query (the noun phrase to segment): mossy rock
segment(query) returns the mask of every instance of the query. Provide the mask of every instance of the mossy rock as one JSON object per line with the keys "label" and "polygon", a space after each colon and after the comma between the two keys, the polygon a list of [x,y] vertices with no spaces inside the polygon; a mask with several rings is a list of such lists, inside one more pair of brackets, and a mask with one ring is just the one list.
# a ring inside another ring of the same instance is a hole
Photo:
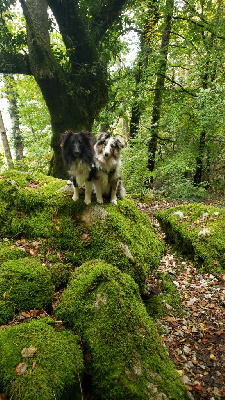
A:
{"label": "mossy rock", "polygon": [[117,206],[110,204],[99,205],[93,204],[87,207],[82,199],[76,202],[72,201],[66,190],[65,181],[38,174],[34,176],[11,171],[2,176],[0,180],[0,198],[3,202],[8,201],[7,212],[0,215],[0,236],[9,237],[46,238],[48,245],[58,249],[67,251],[68,261],[77,266],[91,259],[103,259],[112,264],[118,266],[121,270],[130,274],[139,285],[142,291],[148,273],[154,268],[158,266],[164,248],[152,226],[148,217],[139,212],[131,200],[119,200]]}
{"label": "mossy rock", "polygon": [[60,262],[52,264],[49,268],[49,270],[51,274],[51,278],[52,282],[56,289],[59,289],[66,286],[72,274],[72,265],[70,264],[64,264]]}
{"label": "mossy rock", "polygon": [[172,281],[174,280],[174,277],[169,276],[169,274],[159,273],[159,272],[153,275],[157,279],[157,283],[158,293],[150,288],[150,295],[148,290],[148,286],[147,284],[144,299],[144,303],[147,311],[150,316],[155,320],[159,319],[161,317],[165,317],[169,313],[171,313],[171,307],[173,310],[173,314],[181,315],[183,311],[182,303],[180,295],[177,289]]}
{"label": "mossy rock", "polygon": [[0,265],[4,262],[8,260],[15,260],[17,259],[26,257],[27,255],[26,251],[18,248],[10,243],[9,241],[0,241]]}
{"label": "mossy rock", "polygon": [[[54,291],[54,287],[51,281],[51,275],[47,268],[42,265],[40,261],[32,257],[27,257],[21,259],[8,261],[1,264],[0,269],[0,298],[8,304],[16,311],[23,311],[33,309],[42,309],[52,302]],[[7,321],[3,321],[5,313],[0,316],[1,323],[6,323]],[[0,309],[4,310],[3,304]]]}
{"label": "mossy rock", "polygon": [[13,319],[15,308],[11,301],[0,300],[0,326],[5,324],[11,320]]}
{"label": "mossy rock", "polygon": [[78,337],[63,329],[57,331],[50,324],[54,325],[53,320],[35,320],[18,325],[5,328],[0,331],[0,392],[3,392],[13,400],[17,400],[21,399],[26,400],[72,400],[80,400],[81,398],[79,379],[81,379],[84,367],[82,353],[78,343]]}
{"label": "mossy rock", "polygon": [[64,292],[59,305],[56,310],[56,315],[71,327],[80,335],[86,351],[87,371],[91,376],[96,395],[103,400],[143,400],[152,399],[157,400],[164,398],[181,400],[187,398],[186,388],[182,384],[173,364],[169,358],[165,348],[160,341],[154,323],[148,315],[140,297],[138,286],[131,277],[114,266],[95,260],[91,261],[76,269],[73,278]]}
{"label": "mossy rock", "polygon": [[175,207],[156,213],[156,216],[167,235],[167,238],[174,243],[177,249],[193,258],[195,262],[209,272],[213,270],[224,273],[225,265],[225,243],[224,239],[225,233],[225,210],[220,208],[196,203],[192,203],[194,204]]}

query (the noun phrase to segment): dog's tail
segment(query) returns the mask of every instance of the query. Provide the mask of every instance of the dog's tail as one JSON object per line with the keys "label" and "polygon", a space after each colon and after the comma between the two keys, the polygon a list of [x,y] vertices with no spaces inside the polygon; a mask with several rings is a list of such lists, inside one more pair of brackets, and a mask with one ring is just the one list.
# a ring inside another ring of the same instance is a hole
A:
{"label": "dog's tail", "polygon": [[123,199],[125,197],[126,193],[126,191],[123,185],[122,180],[121,178],[118,179],[117,192],[117,197],[120,197],[118,198]]}

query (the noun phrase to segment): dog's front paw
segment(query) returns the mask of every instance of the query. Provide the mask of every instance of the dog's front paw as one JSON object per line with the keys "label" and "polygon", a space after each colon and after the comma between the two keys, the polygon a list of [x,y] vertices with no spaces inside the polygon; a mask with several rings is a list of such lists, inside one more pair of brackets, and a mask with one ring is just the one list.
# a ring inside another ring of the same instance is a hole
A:
{"label": "dog's front paw", "polygon": [[99,204],[103,204],[103,198],[97,198],[97,203]]}
{"label": "dog's front paw", "polygon": [[111,199],[110,202],[115,205],[117,205],[117,199]]}
{"label": "dog's front paw", "polygon": [[86,205],[90,205],[91,204],[91,200],[89,199],[85,199],[84,201]]}
{"label": "dog's front paw", "polygon": [[73,195],[72,199],[73,201],[77,201],[79,198],[78,196],[74,195]]}

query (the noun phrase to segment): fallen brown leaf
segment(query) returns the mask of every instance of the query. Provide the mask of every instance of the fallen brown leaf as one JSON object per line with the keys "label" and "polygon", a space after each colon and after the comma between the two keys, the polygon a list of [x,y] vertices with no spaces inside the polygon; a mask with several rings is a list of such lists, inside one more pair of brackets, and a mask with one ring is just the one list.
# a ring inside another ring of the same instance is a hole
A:
{"label": "fallen brown leaf", "polygon": [[36,352],[38,350],[35,347],[31,346],[28,348],[23,348],[21,352],[22,357],[25,358],[32,358]]}
{"label": "fallen brown leaf", "polygon": [[26,371],[26,363],[19,363],[16,368],[15,370],[17,375],[20,376],[22,376]]}

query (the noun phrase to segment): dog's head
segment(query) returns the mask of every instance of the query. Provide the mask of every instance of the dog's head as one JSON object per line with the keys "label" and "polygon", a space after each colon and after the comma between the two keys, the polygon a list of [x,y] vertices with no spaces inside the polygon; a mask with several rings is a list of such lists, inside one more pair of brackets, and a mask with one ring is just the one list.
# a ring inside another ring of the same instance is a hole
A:
{"label": "dog's head", "polygon": [[98,134],[97,138],[97,142],[95,146],[95,148],[97,155],[102,155],[102,157],[109,158],[118,158],[120,154],[120,150],[124,147],[125,144],[122,138],[118,137],[119,136],[113,137],[110,133],[102,132]]}
{"label": "dog's head", "polygon": [[89,132],[84,132],[74,133],[71,131],[67,131],[61,135],[61,145],[63,152],[63,156],[66,163],[69,167],[72,163],[72,162],[79,158],[83,161],[81,162],[91,163],[93,160],[93,145],[91,135]]}

